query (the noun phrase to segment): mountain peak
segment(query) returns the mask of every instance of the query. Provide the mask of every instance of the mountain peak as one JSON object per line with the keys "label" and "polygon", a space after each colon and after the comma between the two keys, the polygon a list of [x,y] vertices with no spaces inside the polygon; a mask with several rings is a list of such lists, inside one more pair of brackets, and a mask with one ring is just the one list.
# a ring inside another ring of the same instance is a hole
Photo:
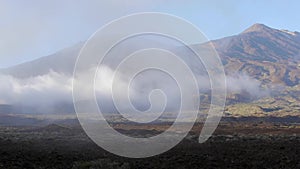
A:
{"label": "mountain peak", "polygon": [[255,32],[259,32],[272,31],[273,29],[263,24],[257,23],[253,25],[244,31],[243,33]]}

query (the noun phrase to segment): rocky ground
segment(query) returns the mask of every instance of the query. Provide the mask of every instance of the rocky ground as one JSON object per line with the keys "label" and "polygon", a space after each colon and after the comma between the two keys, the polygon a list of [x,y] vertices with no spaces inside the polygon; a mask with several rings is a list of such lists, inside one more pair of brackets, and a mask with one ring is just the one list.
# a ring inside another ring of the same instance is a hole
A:
{"label": "rocky ground", "polygon": [[[96,169],[100,168],[109,169],[172,168],[244,168],[286,168],[300,168],[299,153],[300,155],[300,126],[297,124],[273,123],[262,122],[258,123],[248,122],[223,122],[212,137],[206,142],[202,144],[197,143],[197,137],[202,125],[196,125],[184,141],[166,153],[152,157],[143,159],[130,159],[116,156],[105,151],[93,143],[78,126],[70,126],[50,125],[42,127],[0,127],[0,169]],[[169,124],[160,124],[141,126],[134,126],[127,124],[114,124],[115,129],[135,134],[142,134],[152,132],[156,133],[167,128]]]}

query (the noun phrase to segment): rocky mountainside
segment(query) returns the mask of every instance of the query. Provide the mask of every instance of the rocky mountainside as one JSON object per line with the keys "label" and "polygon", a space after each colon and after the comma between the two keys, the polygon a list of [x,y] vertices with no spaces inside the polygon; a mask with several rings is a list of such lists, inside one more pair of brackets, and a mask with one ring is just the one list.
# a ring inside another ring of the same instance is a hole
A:
{"label": "rocky mountainside", "polygon": [[[267,90],[268,94],[261,97],[253,97],[249,91],[231,92],[228,93],[227,109],[226,114],[230,115],[247,116],[263,116],[272,114],[277,116],[294,115],[300,115],[300,50],[300,33],[284,30],[274,29],[262,24],[255,24],[237,35],[211,41],[210,43],[214,45],[220,56],[224,65],[226,73],[231,76],[242,73],[246,74],[255,79],[261,83],[261,88]],[[14,76],[18,78],[23,78],[45,74],[51,70],[66,74],[72,74],[75,62],[83,43],[80,43],[76,45],[58,52],[50,56],[43,57],[34,61],[25,63],[5,69],[0,70],[0,72]],[[7,106],[3,106],[7,112]],[[199,44],[201,47],[203,44]]]}
{"label": "rocky mountainside", "polygon": [[[231,73],[240,72],[244,72],[266,84],[270,83],[277,84],[282,84],[288,86],[295,86],[299,84],[300,78],[300,32],[292,32],[285,30],[280,30],[274,29],[262,24],[255,24],[238,35],[237,35],[211,41],[220,55],[225,66],[226,72]],[[78,44],[58,52],[52,55],[40,58],[36,60],[0,70],[3,72],[19,77],[25,77],[38,75],[47,73],[51,70],[64,73],[71,74],[79,51],[83,45],[83,43],[78,43]]]}
{"label": "rocky mountainside", "polygon": [[285,30],[281,30],[273,29],[262,24],[255,24],[238,35],[217,40],[212,41],[223,60],[225,64],[226,70],[229,73],[240,72],[244,72],[266,84],[272,83],[273,84],[281,84],[287,86],[295,86],[299,84],[300,76],[300,32],[292,32]]}
{"label": "rocky mountainside", "polygon": [[227,112],[229,115],[244,116],[265,116],[267,115],[282,116],[290,115],[295,116],[300,116],[300,84],[300,32],[291,32],[287,30],[282,30],[274,29],[262,24],[255,24],[238,35],[212,41],[223,62],[228,75],[233,75],[238,72],[240,73],[244,73],[261,82],[261,87],[267,89],[269,94],[263,97],[255,98],[251,98],[250,94],[246,92],[234,93],[228,93],[228,105]]}
{"label": "rocky mountainside", "polygon": [[[266,84],[270,83],[277,84],[281,84],[287,86],[295,86],[299,84],[300,78],[300,32],[292,32],[285,30],[280,30],[274,29],[262,24],[255,24],[238,35],[237,35],[211,41],[220,55],[225,66],[226,72],[231,74],[237,72],[244,72]],[[2,73],[6,73],[18,77],[23,77],[34,76],[47,73],[51,70],[64,73],[71,74],[79,51],[83,45],[83,43],[78,43],[78,44],[58,52],[52,55],[40,58],[36,60],[0,70]]]}

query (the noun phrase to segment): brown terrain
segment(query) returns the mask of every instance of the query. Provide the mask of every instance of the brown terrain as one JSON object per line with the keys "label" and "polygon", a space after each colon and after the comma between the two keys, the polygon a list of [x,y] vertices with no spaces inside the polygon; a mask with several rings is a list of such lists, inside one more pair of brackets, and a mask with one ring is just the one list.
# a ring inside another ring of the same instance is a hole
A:
{"label": "brown terrain", "polygon": [[[35,109],[8,105],[0,105],[0,169],[95,169],[102,168],[106,169],[175,168],[183,169],[188,168],[234,168],[289,169],[295,169],[300,168],[299,156],[300,152],[300,73],[300,33],[274,29],[261,24],[256,24],[237,35],[212,41],[224,64],[227,75],[233,77],[244,72],[251,78],[258,81],[260,89],[267,94],[253,95],[250,90],[244,90],[237,92],[229,91],[222,121],[213,135],[208,141],[202,144],[198,144],[198,137],[202,127],[202,123],[196,123],[186,138],[178,145],[169,151],[153,157],[142,159],[130,159],[116,156],[102,149],[92,142],[83,131],[77,121],[73,109],[65,105],[58,107],[60,114],[49,114],[44,117],[40,114],[20,113],[19,109],[29,113]],[[72,72],[73,68],[70,63],[74,63],[78,50],[69,50],[25,64],[0,71],[23,78],[47,73],[50,69],[59,72],[67,71]],[[169,128],[172,122],[164,122],[141,125],[125,122],[120,118],[112,116],[111,124],[115,129],[124,134],[141,137],[148,137],[159,134]],[[32,67],[37,69],[32,76]],[[70,60],[68,64],[62,60]],[[210,96],[206,95],[204,101]]]}
{"label": "brown terrain", "polygon": [[[300,124],[256,122],[225,122],[220,124],[213,136],[206,143],[198,144],[198,134],[201,128],[201,124],[195,124],[195,126],[188,136],[179,144],[167,152],[156,156],[142,159],[132,159],[116,156],[104,150],[99,147],[89,139],[79,126],[73,125],[62,125],[52,124],[47,126],[37,127],[0,127],[0,168],[7,169],[114,169],[164,168],[167,169],[179,168],[183,169],[194,168],[238,168],[242,169],[247,168],[279,168],[288,168],[295,169],[300,167],[299,156],[300,150],[298,145],[300,144]],[[125,124],[113,124],[116,130],[124,134],[135,136],[147,136],[157,134],[169,127],[170,124],[137,125]]]}

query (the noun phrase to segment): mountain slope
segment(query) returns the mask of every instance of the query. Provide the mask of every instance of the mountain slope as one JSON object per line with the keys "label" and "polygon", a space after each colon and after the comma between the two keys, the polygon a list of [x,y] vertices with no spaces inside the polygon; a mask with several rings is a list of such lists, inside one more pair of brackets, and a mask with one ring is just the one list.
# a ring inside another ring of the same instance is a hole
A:
{"label": "mountain slope", "polygon": [[262,24],[255,24],[238,35],[223,39],[213,41],[221,55],[224,55],[244,61],[252,60],[253,61],[285,62],[287,61],[291,62],[300,61],[300,51],[299,53],[300,45],[300,33],[296,32],[292,32],[281,30],[273,29]]}
{"label": "mountain slope", "polygon": [[8,74],[18,78],[24,78],[41,75],[49,73],[50,70],[60,73],[68,74],[72,74],[76,60],[80,50],[84,43],[81,42],[71,47],[62,50],[57,52],[57,53],[47,56],[39,58],[39,59],[24,63],[4,69],[0,71],[1,72],[5,74]]}
{"label": "mountain slope", "polygon": [[[234,76],[237,74],[244,73],[261,82],[261,87],[270,89],[270,93],[269,98],[251,98],[250,94],[243,91],[239,93],[228,93],[228,104],[234,105],[229,109],[235,112],[240,111],[241,103],[246,103],[250,105],[256,105],[256,108],[251,111],[241,113],[255,114],[255,112],[260,112],[260,115],[273,114],[281,114],[289,113],[294,115],[299,114],[300,106],[300,100],[299,96],[300,92],[300,33],[283,30],[274,29],[262,24],[255,24],[237,35],[216,40],[209,42],[214,45],[220,56],[224,64],[226,73],[230,76]],[[24,78],[46,74],[51,70],[61,73],[72,75],[75,62],[83,43],[80,43],[76,45],[58,52],[52,55],[38,59],[34,61],[25,63],[2,70],[0,72],[19,78]],[[73,111],[72,105],[60,105],[54,110],[60,113]],[[7,105],[0,107],[4,112],[15,110],[20,106],[12,106],[12,108]],[[205,44],[197,44],[200,48]],[[36,110],[28,108],[28,111]],[[238,106],[239,108],[233,107]]]}
{"label": "mountain slope", "polygon": [[[226,71],[231,74],[237,72],[244,72],[266,84],[268,83],[281,84],[289,86],[294,86],[299,84],[300,76],[300,32],[290,32],[286,30],[279,30],[268,27],[262,24],[255,24],[238,35],[211,41],[215,47],[224,63]],[[75,62],[83,43],[80,43],[71,47],[67,48],[52,55],[48,56],[29,62],[18,65],[0,71],[17,77],[27,77],[45,74],[51,70],[67,74],[72,74]]]}
{"label": "mountain slope", "polygon": [[238,35],[217,40],[212,41],[212,42],[225,64],[226,71],[230,74],[237,72],[244,72],[266,84],[270,83],[291,86],[295,86],[299,84],[300,76],[300,32],[291,32],[284,30],[273,29],[262,24],[255,24]]}

